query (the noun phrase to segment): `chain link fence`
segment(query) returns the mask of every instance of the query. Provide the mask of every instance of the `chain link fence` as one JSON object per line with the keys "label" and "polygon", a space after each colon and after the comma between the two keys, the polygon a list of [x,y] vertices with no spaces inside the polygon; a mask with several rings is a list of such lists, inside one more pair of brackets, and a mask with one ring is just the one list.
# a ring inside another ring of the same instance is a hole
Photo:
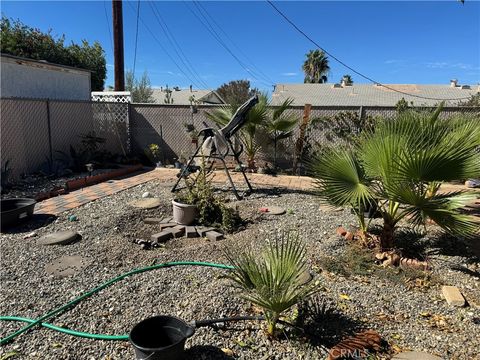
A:
{"label": "chain link fence", "polygon": [[[217,127],[206,117],[205,112],[214,110],[219,106],[199,105],[194,112],[189,105],[131,104],[124,102],[55,101],[22,99],[0,99],[1,121],[1,151],[2,167],[8,161],[12,176],[16,177],[37,171],[46,161],[52,161],[59,151],[69,154],[70,145],[77,149],[81,144],[81,136],[93,131],[96,136],[105,138],[104,149],[114,154],[142,154],[149,144],[158,144],[162,151],[162,163],[173,163],[175,159],[189,156],[197,147],[186,127],[192,125],[198,131],[205,127]],[[390,118],[396,115],[396,107],[312,107],[310,118],[332,119],[341,112],[355,113],[360,117],[377,117]],[[280,141],[278,149],[278,164],[285,168],[291,167],[294,155],[295,142],[299,134],[298,126],[291,138]],[[257,157],[260,165],[265,161],[272,162],[273,149],[266,137],[260,137],[259,141],[261,148]],[[461,113],[473,114],[480,122],[480,109],[476,107],[445,108],[440,116],[447,117]],[[324,143],[326,131],[321,125],[310,128],[309,136],[312,143]],[[286,114],[294,116],[301,122],[304,110],[300,105],[287,109]]]}
{"label": "chain link fence", "polygon": [[[183,156],[187,157],[195,150],[196,146],[192,141],[186,129],[186,124],[193,124],[198,131],[206,126],[217,127],[205,115],[205,111],[212,111],[219,106],[198,106],[197,112],[193,114],[190,107],[181,105],[145,104],[131,104],[130,125],[132,148],[134,152],[142,152],[152,143],[158,144],[162,150],[163,162],[171,163],[177,158]],[[320,118],[330,120],[340,113],[345,112],[357,114],[359,118],[371,117],[394,118],[397,113],[396,107],[381,107],[367,106],[363,107],[351,106],[340,107],[336,106],[326,107],[315,106],[311,108],[310,119]],[[293,135],[289,138],[281,141],[278,145],[278,164],[284,168],[288,168],[292,165],[296,140],[300,132],[298,126]],[[267,138],[259,134],[259,143],[261,147],[256,158],[261,166],[263,162],[271,162],[273,155],[272,147]],[[444,109],[440,116],[446,118],[461,113],[474,114],[480,119],[480,108],[453,107]],[[312,143],[322,143],[326,141],[326,131],[321,125],[310,128],[309,137]],[[304,107],[296,106],[285,110],[285,115],[291,115],[299,119],[299,125],[303,116]],[[435,108],[424,108],[429,111]]]}
{"label": "chain link fence", "polygon": [[[1,152],[2,168],[8,160],[9,175],[13,178],[17,178],[25,174],[36,172],[50,162],[59,157],[60,152],[70,154],[70,146],[77,150],[81,147],[81,136],[93,132],[97,136],[106,140],[101,149],[106,150],[114,154],[122,154],[126,155],[129,151],[128,146],[128,104],[110,103],[100,103],[84,101],[59,101],[20,99],[0,99],[1,121]],[[126,114],[127,120],[120,120],[118,113]]]}

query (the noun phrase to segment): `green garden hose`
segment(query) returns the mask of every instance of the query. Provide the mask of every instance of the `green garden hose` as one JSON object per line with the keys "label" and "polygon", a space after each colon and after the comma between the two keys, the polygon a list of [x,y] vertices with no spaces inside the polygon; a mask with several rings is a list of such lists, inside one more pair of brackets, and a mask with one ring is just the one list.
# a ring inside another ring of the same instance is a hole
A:
{"label": "green garden hose", "polygon": [[20,321],[29,323],[29,324],[15,332],[0,340],[0,345],[4,345],[26,331],[37,325],[43,326],[51,329],[72,335],[82,337],[105,340],[127,340],[129,335],[109,335],[85,333],[59,327],[43,322],[46,320],[65,311],[82,300],[115,283],[123,279],[132,275],[162,268],[177,266],[197,266],[212,267],[224,269],[233,269],[232,266],[220,264],[205,262],[179,261],[181,262],[169,262],[132,270],[106,282],[76,298],[64,305],[49,312],[36,320],[19,317],[7,316],[0,317],[0,320],[7,321]]}

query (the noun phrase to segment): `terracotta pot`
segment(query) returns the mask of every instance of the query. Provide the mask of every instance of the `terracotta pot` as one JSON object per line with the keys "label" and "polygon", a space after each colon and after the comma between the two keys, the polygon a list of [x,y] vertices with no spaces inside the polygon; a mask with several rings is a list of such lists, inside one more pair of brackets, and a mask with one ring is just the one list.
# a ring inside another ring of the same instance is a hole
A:
{"label": "terracotta pot", "polygon": [[172,200],[173,214],[173,221],[179,224],[184,225],[188,225],[192,224],[198,215],[198,210],[196,205],[191,205],[185,204]]}

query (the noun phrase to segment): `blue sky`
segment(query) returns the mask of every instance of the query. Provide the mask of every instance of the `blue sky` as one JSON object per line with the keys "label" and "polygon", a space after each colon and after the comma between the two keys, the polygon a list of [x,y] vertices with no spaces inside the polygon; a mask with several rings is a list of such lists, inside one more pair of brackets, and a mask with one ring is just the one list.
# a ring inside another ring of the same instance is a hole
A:
{"label": "blue sky", "polygon": [[[454,0],[439,1],[372,1],[343,1],[275,2],[276,6],[318,43],[337,57],[358,71],[382,83],[447,84],[451,78],[457,78],[460,84],[476,84],[480,82],[480,1],[466,0],[464,5]],[[303,83],[301,67],[307,52],[315,47],[283,20],[267,3],[262,1],[222,2],[201,1],[200,6],[191,1],[141,1],[136,70],[137,76],[147,70],[153,86],[174,86],[187,87],[193,83],[195,88],[216,88],[223,83],[237,79],[249,79],[253,86],[270,91],[273,83]],[[108,66],[107,85],[113,84],[113,53],[111,35],[111,1],[37,1],[31,2],[1,1],[2,14],[45,31],[52,29],[53,34],[65,34],[67,41],[99,41],[105,50]],[[125,65],[128,70],[133,68],[137,1],[124,1],[124,18]],[[368,82],[331,59],[329,82],[337,82],[345,74],[351,74],[355,83]],[[219,44],[201,22],[200,10],[208,18],[211,25],[239,62]],[[175,48],[162,30],[159,19],[167,26],[179,47]]]}

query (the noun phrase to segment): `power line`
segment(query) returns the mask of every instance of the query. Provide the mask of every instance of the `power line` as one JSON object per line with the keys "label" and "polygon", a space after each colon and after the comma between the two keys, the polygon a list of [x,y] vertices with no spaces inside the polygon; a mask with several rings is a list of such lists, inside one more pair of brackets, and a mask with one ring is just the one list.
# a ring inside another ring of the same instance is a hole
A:
{"label": "power line", "polygon": [[137,50],[139,26],[140,5],[140,0],[137,0],[137,9],[136,26],[135,45],[134,49],[134,53],[133,72],[133,77],[135,77],[136,60],[137,56]]}
{"label": "power line", "polygon": [[266,82],[263,80],[252,70],[242,61],[238,58],[223,40],[211,23],[208,19],[204,12],[206,12],[200,4],[199,2],[194,0],[193,3],[196,6],[199,13],[207,23],[207,29],[222,46],[229,52],[245,71],[249,73],[253,78],[259,81],[268,86],[272,86],[271,82]]}
{"label": "power line", "polygon": [[223,34],[239,52],[250,64],[263,79],[272,84],[275,82],[258,67],[255,64],[235,43],[232,39],[224,30],[218,23],[213,16],[211,16],[207,9],[203,6],[201,2],[197,2],[200,7],[202,8],[205,13],[210,19],[212,22]]}
{"label": "power line", "polygon": [[422,99],[441,101],[447,100],[449,101],[453,101],[469,99],[471,97],[451,98],[436,98],[417,95],[401,91],[391,87],[383,84],[361,73],[348,65],[326,50],[322,47],[309,36],[302,30],[291,20],[281,11],[274,5],[272,1],[266,0],[280,16],[284,18],[293,28],[318,48],[342,65],[356,74],[365,79],[377,85],[398,93],[405,95]]}
{"label": "power line", "polygon": [[208,84],[205,82],[194,68],[186,56],[181,47],[176,40],[171,31],[170,31],[166,22],[162,17],[158,9],[154,3],[150,2],[151,7],[154,15],[157,21],[161,27],[165,35],[178,57],[185,67],[194,78],[204,87],[208,89]]}
{"label": "power line", "polygon": [[111,29],[110,25],[111,25],[110,19],[108,18],[108,14],[106,6],[106,1],[102,1],[103,3],[105,16],[107,24],[107,26],[109,33],[109,38],[112,52],[113,54],[113,38]]}
{"label": "power line", "polygon": [[[191,79],[183,70],[175,60],[170,54],[159,40],[145,22],[142,18],[143,17],[139,16],[140,21],[160,47],[165,53],[168,57],[175,65],[182,74],[192,83],[197,83]],[[133,11],[135,11],[133,7],[129,1],[127,1],[127,2],[132,10]]]}
{"label": "power line", "polygon": [[[215,30],[209,21],[199,8],[199,7],[195,0],[193,3],[197,8],[198,14],[193,11],[185,2],[183,2],[188,9],[200,22],[210,33],[219,44],[239,63],[242,68],[254,78],[259,81],[267,85],[267,86],[271,86],[272,84],[266,82],[258,78],[259,77],[243,63],[232,51],[225,43]],[[201,18],[197,15],[200,14]]]}

